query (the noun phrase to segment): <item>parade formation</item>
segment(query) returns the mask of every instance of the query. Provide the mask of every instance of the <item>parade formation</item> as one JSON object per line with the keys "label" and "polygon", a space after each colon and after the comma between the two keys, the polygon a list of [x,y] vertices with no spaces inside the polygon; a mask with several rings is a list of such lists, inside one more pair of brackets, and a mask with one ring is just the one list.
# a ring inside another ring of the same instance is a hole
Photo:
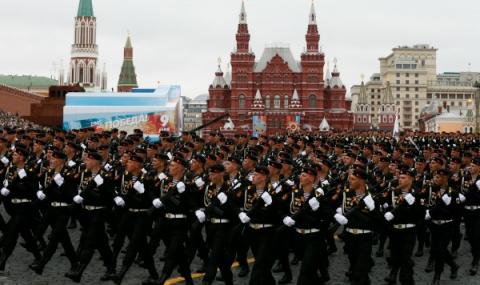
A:
{"label": "parade formation", "polygon": [[[150,277],[142,284],[163,284],[177,272],[185,279],[185,284],[193,284],[191,262],[198,258],[204,266],[193,271],[205,273],[201,284],[211,284],[217,281],[234,284],[231,266],[236,259],[240,265],[239,277],[249,278],[249,284],[324,284],[330,280],[330,272],[339,269],[329,267],[329,255],[338,251],[335,240],[342,239],[349,264],[345,274],[352,284],[371,284],[369,273],[375,264],[372,255],[386,256],[390,271],[385,273],[385,284],[414,284],[414,269],[432,272],[433,285],[439,284],[446,264],[449,268],[449,279],[461,278],[455,259],[464,234],[471,248],[471,264],[467,272],[472,276],[478,273],[480,252],[480,163],[478,138],[471,134],[408,133],[397,139],[386,133],[372,132],[287,133],[276,136],[247,137],[244,133],[225,138],[220,132],[212,132],[204,139],[185,131],[179,138],[163,131],[156,143],[145,140],[140,129],[131,134],[117,130],[98,132],[90,128],[66,132],[60,129],[18,128],[5,127],[0,134],[0,177],[2,181],[1,199],[6,215],[0,221],[0,269],[4,270],[21,236],[22,244],[33,256],[30,269],[41,275],[61,244],[72,269],[64,276],[79,283],[97,249],[105,268],[105,274],[98,279],[120,284],[135,261],[148,271]],[[429,255],[427,268],[413,267],[412,256]],[[160,262],[153,257],[162,242],[166,249]],[[72,244],[71,231],[81,231],[79,244]],[[292,276],[291,263],[300,265],[298,276]],[[275,280],[271,272],[284,272],[281,280]],[[246,257],[253,257],[255,261],[251,269]],[[373,254],[373,244],[379,245]]]}

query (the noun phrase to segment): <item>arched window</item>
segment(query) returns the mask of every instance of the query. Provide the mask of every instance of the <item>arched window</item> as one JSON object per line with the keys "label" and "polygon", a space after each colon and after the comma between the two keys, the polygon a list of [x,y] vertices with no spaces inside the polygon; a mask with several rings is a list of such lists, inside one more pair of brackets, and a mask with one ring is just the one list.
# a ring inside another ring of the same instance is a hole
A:
{"label": "arched window", "polygon": [[243,94],[239,96],[239,107],[240,109],[244,109],[245,107],[245,97]]}
{"label": "arched window", "polygon": [[274,98],[274,109],[280,109],[281,107],[281,99],[279,95],[276,95]]}
{"label": "arched window", "polygon": [[81,34],[80,43],[83,44],[85,43],[85,24],[82,23],[81,28]]}
{"label": "arched window", "polygon": [[312,108],[316,108],[316,96],[312,94],[312,95],[309,96],[309,107]]}
{"label": "arched window", "polygon": [[90,67],[90,73],[89,71],[90,75],[89,73],[90,79],[90,83],[93,83],[94,81],[94,68],[92,67]]}
{"label": "arched window", "polygon": [[83,83],[84,77],[84,69],[82,65],[79,69],[79,78],[78,82],[81,83]]}
{"label": "arched window", "polygon": [[289,103],[289,99],[288,95],[285,95],[284,98],[284,108],[287,109],[288,109]]}
{"label": "arched window", "polygon": [[75,70],[72,66],[71,78],[70,79],[71,83],[74,83],[75,81],[75,74],[74,70]]}
{"label": "arched window", "polygon": [[271,100],[270,95],[266,95],[265,100],[265,105],[266,109],[270,109],[271,104],[269,103],[271,103],[270,100]]}

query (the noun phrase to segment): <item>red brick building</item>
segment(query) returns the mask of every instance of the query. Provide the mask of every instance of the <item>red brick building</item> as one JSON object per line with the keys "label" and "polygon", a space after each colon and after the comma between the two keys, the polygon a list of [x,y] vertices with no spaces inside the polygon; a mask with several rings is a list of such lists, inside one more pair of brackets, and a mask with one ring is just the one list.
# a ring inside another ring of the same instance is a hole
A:
{"label": "red brick building", "polygon": [[[273,134],[283,132],[288,128],[301,128],[317,130],[325,117],[332,129],[351,129],[353,120],[352,115],[349,111],[351,102],[345,98],[346,90],[341,80],[336,64],[331,74],[328,70],[324,78],[325,55],[319,48],[320,37],[317,26],[314,5],[312,4],[306,38],[306,51],[302,53],[300,61],[296,61],[289,47],[271,46],[266,48],[258,61],[249,46],[250,38],[245,7],[242,3],[236,39],[236,48],[231,55],[231,61],[232,73],[225,76],[219,66],[209,90],[208,111],[202,115],[205,123],[225,113],[229,113],[235,126],[235,132],[258,132],[260,122],[261,133]],[[220,122],[209,127],[206,131],[222,129],[224,122]]]}

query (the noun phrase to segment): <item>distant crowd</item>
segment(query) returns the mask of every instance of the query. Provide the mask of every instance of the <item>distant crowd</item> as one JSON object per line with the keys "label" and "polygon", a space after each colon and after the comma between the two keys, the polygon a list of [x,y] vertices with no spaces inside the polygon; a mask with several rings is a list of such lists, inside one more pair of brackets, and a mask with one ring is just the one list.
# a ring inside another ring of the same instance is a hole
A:
{"label": "distant crowd", "polygon": [[39,126],[33,123],[22,118],[18,115],[18,113],[15,114],[1,110],[0,111],[0,126],[15,128],[13,127],[25,129],[28,128],[38,128]]}

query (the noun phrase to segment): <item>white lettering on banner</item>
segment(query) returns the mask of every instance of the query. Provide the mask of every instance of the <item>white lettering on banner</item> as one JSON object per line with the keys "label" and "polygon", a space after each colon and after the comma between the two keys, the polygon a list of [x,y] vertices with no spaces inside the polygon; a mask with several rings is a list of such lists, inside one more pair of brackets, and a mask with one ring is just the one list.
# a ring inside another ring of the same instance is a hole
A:
{"label": "white lettering on banner", "polygon": [[90,123],[93,126],[98,126],[104,129],[121,128],[121,127],[130,126],[134,126],[148,121],[148,115],[144,114],[145,115],[142,115],[121,119],[104,122],[99,121]]}

